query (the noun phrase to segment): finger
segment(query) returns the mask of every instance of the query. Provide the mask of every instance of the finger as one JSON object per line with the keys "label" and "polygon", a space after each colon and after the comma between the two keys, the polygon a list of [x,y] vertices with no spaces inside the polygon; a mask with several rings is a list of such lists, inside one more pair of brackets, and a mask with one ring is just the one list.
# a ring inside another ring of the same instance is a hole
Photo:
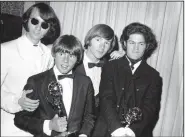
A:
{"label": "finger", "polygon": [[[60,132],[63,132],[67,130],[67,128],[62,128],[61,127]],[[67,133],[63,136],[61,137],[63,137],[67,135]]]}
{"label": "finger", "polygon": [[58,118],[58,114],[55,114],[54,118]]}
{"label": "finger", "polygon": [[22,97],[26,97],[26,94],[30,93],[34,90],[23,90]]}
{"label": "finger", "polygon": [[36,109],[34,109],[28,108],[27,111],[32,112]]}
{"label": "finger", "polygon": [[64,117],[60,117],[60,119],[66,120],[66,116],[62,116]]}
{"label": "finger", "polygon": [[39,100],[32,100],[28,98],[26,98],[23,100],[24,104],[39,104]]}
{"label": "finger", "polygon": [[28,107],[33,108],[37,108],[39,106],[39,102],[35,104],[33,103],[25,102],[21,105],[25,107],[26,107],[30,108]]}
{"label": "finger", "polygon": [[29,93],[33,92],[33,89],[29,90],[24,90],[25,95],[26,94],[30,94]]}
{"label": "finger", "polygon": [[33,112],[28,108],[24,107],[23,109],[29,112]]}
{"label": "finger", "polygon": [[114,55],[115,54],[110,54],[110,57],[113,57]]}
{"label": "finger", "polygon": [[38,105],[36,106],[32,106],[24,104],[23,106],[22,104],[22,107],[24,110],[29,109],[32,111],[34,111],[37,107],[38,109]]}
{"label": "finger", "polygon": [[59,120],[58,119],[58,123],[61,125],[63,125],[67,126],[67,121]]}
{"label": "finger", "polygon": [[67,119],[60,119],[60,122],[64,122],[67,123]]}
{"label": "finger", "polygon": [[34,100],[27,97],[25,97],[25,102],[28,102],[33,104],[34,103],[38,103],[40,101],[38,99]]}
{"label": "finger", "polygon": [[23,108],[24,107],[25,108],[32,109],[36,109],[38,106],[39,105],[33,106],[24,104]]}
{"label": "finger", "polygon": [[63,132],[67,130],[67,128],[66,127],[62,127],[60,130],[62,131],[60,132]]}

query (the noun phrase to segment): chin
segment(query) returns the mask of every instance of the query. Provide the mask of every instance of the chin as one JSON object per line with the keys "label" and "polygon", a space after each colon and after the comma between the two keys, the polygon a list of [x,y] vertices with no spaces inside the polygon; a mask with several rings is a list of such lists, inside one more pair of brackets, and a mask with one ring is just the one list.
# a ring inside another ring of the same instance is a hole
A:
{"label": "chin", "polygon": [[97,55],[96,57],[97,59],[101,59],[103,57],[102,54],[101,55]]}
{"label": "chin", "polygon": [[66,74],[70,71],[64,71],[63,74]]}

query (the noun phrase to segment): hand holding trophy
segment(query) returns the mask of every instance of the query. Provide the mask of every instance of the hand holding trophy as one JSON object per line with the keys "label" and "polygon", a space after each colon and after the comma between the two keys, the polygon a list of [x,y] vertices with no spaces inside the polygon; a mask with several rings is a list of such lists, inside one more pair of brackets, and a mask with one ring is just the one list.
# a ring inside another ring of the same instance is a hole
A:
{"label": "hand holding trophy", "polygon": [[55,115],[55,116],[51,121],[52,124],[50,124],[53,128],[54,130],[58,132],[62,132],[63,135],[61,136],[66,136],[68,134],[66,130],[67,128],[67,121],[65,117],[65,121],[61,121],[61,119],[64,119],[65,115],[64,116],[64,111],[62,107],[63,105],[64,107],[62,97],[63,96],[63,92],[62,85],[60,83],[53,81],[50,83],[49,83],[48,87],[49,95],[47,96],[47,100],[52,106],[55,111],[57,111],[57,115]]}
{"label": "hand holding trophy", "polygon": [[[63,104],[63,98],[62,100],[63,92],[62,85],[60,83],[52,81],[48,86],[49,96],[47,98],[48,102],[54,107],[52,108],[58,112],[58,116],[59,116],[58,118],[54,117],[53,120],[55,119],[55,123],[56,123],[54,127],[55,131],[61,132],[61,133],[54,137],[76,137],[76,133],[75,131],[73,132],[68,132],[67,129],[67,121],[65,117],[64,111],[64,108],[62,108]],[[62,122],[62,118],[63,119],[65,118],[65,122],[64,119]]]}
{"label": "hand holding trophy", "polygon": [[142,113],[140,108],[136,107],[132,108],[131,107],[127,113],[123,115],[125,120],[120,122],[123,124],[126,124],[125,128],[126,127],[128,127],[133,123],[137,121],[140,121],[142,118]]}

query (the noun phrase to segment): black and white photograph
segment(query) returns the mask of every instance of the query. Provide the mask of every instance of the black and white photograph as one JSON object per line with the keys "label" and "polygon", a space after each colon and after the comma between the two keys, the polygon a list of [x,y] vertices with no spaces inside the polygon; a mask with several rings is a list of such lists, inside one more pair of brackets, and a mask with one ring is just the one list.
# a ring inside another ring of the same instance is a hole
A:
{"label": "black and white photograph", "polygon": [[0,136],[5,137],[116,137],[184,137],[184,54],[185,50],[184,45],[184,1],[111,1],[107,0],[99,1],[78,0],[66,1],[62,0],[60,1],[0,1],[0,32],[1,54],[1,131]]}

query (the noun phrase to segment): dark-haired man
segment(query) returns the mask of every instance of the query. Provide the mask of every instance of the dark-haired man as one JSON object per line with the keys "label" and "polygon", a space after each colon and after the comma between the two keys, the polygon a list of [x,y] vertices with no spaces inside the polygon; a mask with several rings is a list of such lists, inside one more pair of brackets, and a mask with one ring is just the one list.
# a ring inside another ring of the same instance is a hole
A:
{"label": "dark-haired man", "polygon": [[[120,136],[123,137],[127,136],[144,137],[152,137],[152,128],[154,120],[155,120],[160,107],[160,95],[162,87],[162,80],[158,72],[153,68],[146,63],[146,59],[148,58],[157,46],[157,42],[155,36],[150,28],[143,24],[136,22],[132,23],[125,27],[121,36],[120,40],[126,53],[122,58],[108,62],[103,68],[102,71],[100,86],[100,115],[97,122],[98,123],[96,128],[99,127],[99,132],[94,136],[103,136],[107,137],[109,136],[116,137]],[[128,113],[129,109],[134,108],[139,109],[142,115],[141,119],[130,123],[128,121],[125,117]]]}

